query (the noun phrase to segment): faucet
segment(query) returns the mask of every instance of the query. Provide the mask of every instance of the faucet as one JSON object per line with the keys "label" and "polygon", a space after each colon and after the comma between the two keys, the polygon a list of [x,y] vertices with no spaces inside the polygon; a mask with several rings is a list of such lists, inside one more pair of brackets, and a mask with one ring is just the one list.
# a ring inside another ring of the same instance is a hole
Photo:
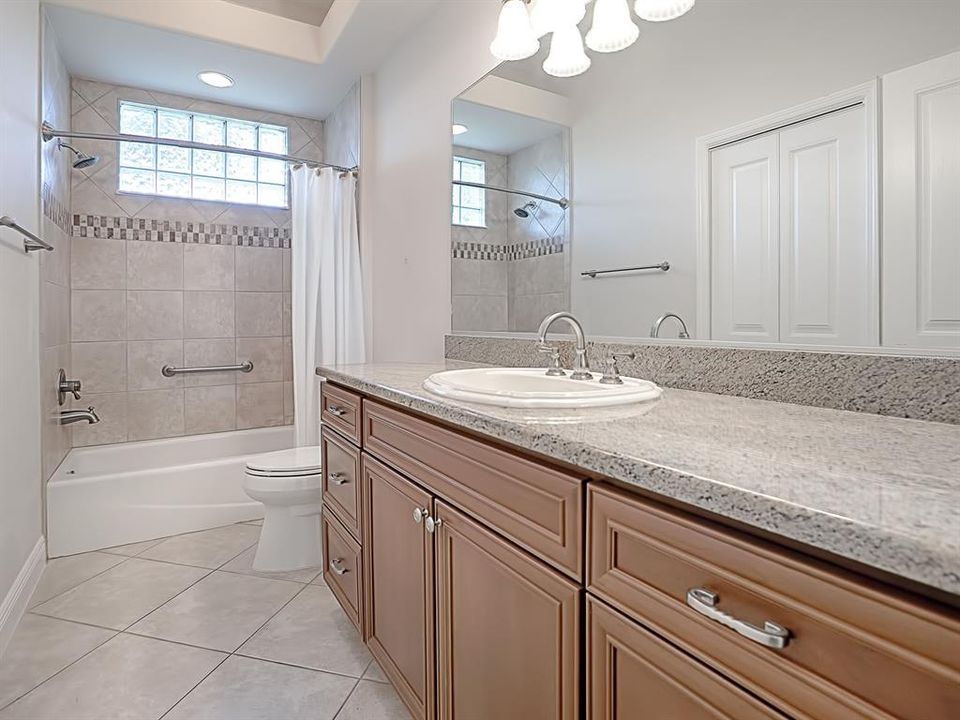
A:
{"label": "faucet", "polygon": [[[576,318],[569,312],[561,311],[547,316],[540,325],[538,333],[538,340],[540,348],[551,348],[546,342],[546,335],[550,327],[558,320],[563,320],[567,322],[574,332],[576,343],[574,364],[571,379],[580,380],[592,380],[593,377],[589,370],[587,359],[586,341],[582,326]],[[557,374],[556,368],[552,368],[547,374],[553,375]]]}
{"label": "faucet", "polygon": [[58,417],[60,425],[68,425],[78,422],[85,421],[90,424],[95,424],[101,421],[93,406],[89,406],[86,410],[60,410]]}
{"label": "faucet", "polygon": [[685,323],[681,317],[675,313],[669,312],[659,317],[652,326],[650,336],[653,338],[658,338],[661,325],[667,318],[673,318],[677,320],[681,327],[678,337],[681,339],[689,339],[690,337]]}

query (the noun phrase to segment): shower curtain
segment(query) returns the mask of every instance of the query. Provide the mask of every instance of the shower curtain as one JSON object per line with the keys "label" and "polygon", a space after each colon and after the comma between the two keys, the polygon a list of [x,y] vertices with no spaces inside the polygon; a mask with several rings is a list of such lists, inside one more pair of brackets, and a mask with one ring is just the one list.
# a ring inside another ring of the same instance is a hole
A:
{"label": "shower curtain", "polygon": [[321,364],[361,363],[365,361],[363,300],[356,204],[356,179],[352,173],[342,173],[330,168],[319,170],[302,166],[291,171],[292,253],[292,304],[295,428],[297,447],[319,445],[319,380],[314,369]]}

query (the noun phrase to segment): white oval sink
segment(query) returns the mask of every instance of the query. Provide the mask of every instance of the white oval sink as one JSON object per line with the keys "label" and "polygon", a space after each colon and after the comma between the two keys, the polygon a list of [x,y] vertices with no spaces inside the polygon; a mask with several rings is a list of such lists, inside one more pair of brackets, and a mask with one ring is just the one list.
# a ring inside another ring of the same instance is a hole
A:
{"label": "white oval sink", "polygon": [[648,381],[624,376],[622,385],[600,384],[600,374],[593,374],[593,380],[574,380],[569,377],[547,376],[544,368],[474,368],[437,372],[424,381],[424,388],[439,396],[469,402],[515,408],[581,408],[617,406],[658,399],[662,389]]}

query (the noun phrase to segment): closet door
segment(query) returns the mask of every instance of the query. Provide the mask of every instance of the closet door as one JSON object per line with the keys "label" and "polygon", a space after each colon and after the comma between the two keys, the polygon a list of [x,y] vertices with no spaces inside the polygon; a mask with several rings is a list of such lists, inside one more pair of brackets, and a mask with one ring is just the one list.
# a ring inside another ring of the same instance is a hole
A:
{"label": "closet door", "polygon": [[960,348],[960,170],[960,53],[953,53],[882,77],[883,89],[883,321],[882,344],[886,346]]}
{"label": "closet door", "polygon": [[769,134],[716,149],[711,154],[711,337],[716,340],[778,342],[779,251],[778,247],[779,203],[778,139],[776,134]]}
{"label": "closet door", "polygon": [[781,343],[874,346],[879,345],[879,286],[876,237],[870,215],[866,108],[860,105],[783,129],[779,134],[780,216],[780,339]]}

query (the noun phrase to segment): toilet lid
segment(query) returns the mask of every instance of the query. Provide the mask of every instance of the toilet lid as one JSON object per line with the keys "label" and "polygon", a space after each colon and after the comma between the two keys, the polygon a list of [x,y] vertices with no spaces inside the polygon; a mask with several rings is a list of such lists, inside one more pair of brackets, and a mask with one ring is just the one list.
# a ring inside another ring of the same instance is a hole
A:
{"label": "toilet lid", "polygon": [[295,448],[262,454],[250,457],[246,462],[247,470],[257,474],[274,475],[297,475],[316,474],[321,471],[321,455],[319,446]]}

